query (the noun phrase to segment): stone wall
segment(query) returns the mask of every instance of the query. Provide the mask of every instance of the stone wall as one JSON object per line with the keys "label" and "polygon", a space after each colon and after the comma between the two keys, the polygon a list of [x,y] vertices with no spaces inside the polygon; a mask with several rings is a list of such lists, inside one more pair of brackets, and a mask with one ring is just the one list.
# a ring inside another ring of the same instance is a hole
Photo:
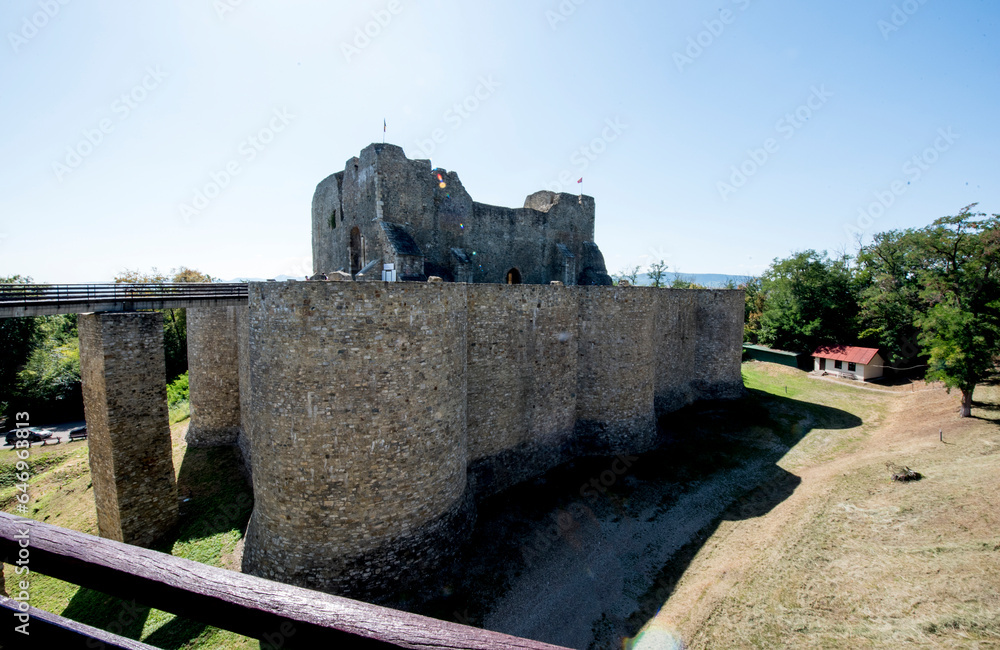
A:
{"label": "stone wall", "polygon": [[653,330],[659,289],[638,287],[580,287],[578,387],[577,413],[578,433],[588,447],[610,453],[646,450],[655,443],[656,425],[654,409],[655,353]]}
{"label": "stone wall", "polygon": [[742,292],[673,290],[645,288],[478,285],[439,283],[297,283],[252,283],[246,345],[241,351],[250,388],[243,400],[245,431],[249,431],[255,503],[244,551],[244,570],[264,577],[345,594],[368,596],[446,561],[474,520],[474,498],[491,494],[582,454],[639,453],[657,444],[656,415],[698,399],[735,397],[742,394],[740,367],[743,309]]}
{"label": "stone wall", "polygon": [[315,283],[253,283],[250,289],[251,454],[255,504],[245,543],[244,571],[265,577],[305,586],[362,594],[385,576],[404,575],[411,565],[432,566],[452,549],[449,539],[471,524],[466,489],[465,337],[466,321],[464,285],[401,283]]}
{"label": "stone wall", "polygon": [[245,477],[252,483],[252,443],[251,426],[252,422],[251,395],[252,380],[250,370],[249,321],[249,307],[242,307],[237,314],[237,329],[239,385],[240,419],[240,430],[237,440],[237,445],[241,453]]}
{"label": "stone wall", "polygon": [[576,420],[577,392],[577,327],[578,293],[567,287],[483,284],[468,286],[468,391],[467,395],[469,455],[477,491],[480,495],[494,493],[556,465],[570,455],[568,444],[571,440]]}
{"label": "stone wall", "polygon": [[[595,206],[593,197],[543,191],[528,196],[522,208],[503,208],[474,202],[454,171],[431,168],[430,160],[408,160],[400,147],[385,143],[368,145],[359,156],[348,160],[344,170],[321,181],[314,194],[312,219],[314,272],[331,272],[342,268],[355,273],[367,262],[379,259],[384,263],[408,264],[396,259],[379,223],[384,222],[403,228],[419,249],[423,275],[438,275],[451,282],[504,283],[509,269],[518,268],[523,283],[546,284],[553,280],[575,285],[581,274],[592,284],[611,284],[601,255],[591,255],[586,246],[593,247]],[[361,260],[351,264],[352,246]]]}
{"label": "stone wall", "polygon": [[227,445],[236,443],[240,425],[239,356],[237,332],[237,320],[239,311],[245,311],[244,307],[229,306],[225,307],[200,307],[187,309],[187,334],[191,420],[186,436],[187,445],[194,447],[205,447]]}
{"label": "stone wall", "polygon": [[175,525],[179,513],[167,405],[162,323],[162,314],[155,312],[81,314],[78,321],[84,405],[88,429],[88,452],[97,513],[99,535],[103,537],[136,545],[149,546]]}

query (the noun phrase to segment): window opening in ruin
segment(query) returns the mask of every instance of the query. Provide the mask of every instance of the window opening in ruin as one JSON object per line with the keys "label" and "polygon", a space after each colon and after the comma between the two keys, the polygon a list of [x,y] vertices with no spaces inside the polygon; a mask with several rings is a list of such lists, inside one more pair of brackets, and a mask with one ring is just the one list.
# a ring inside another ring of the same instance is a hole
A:
{"label": "window opening in ruin", "polygon": [[331,228],[336,228],[336,218],[337,214],[336,209],[333,209],[333,210],[329,219],[329,224]]}
{"label": "window opening in ruin", "polygon": [[506,277],[506,284],[521,284],[521,274],[517,268],[512,268],[507,272]]}
{"label": "window opening in ruin", "polygon": [[359,228],[356,226],[351,230],[350,239],[350,271],[351,275],[355,275],[361,270],[363,257],[362,243],[362,239]]}

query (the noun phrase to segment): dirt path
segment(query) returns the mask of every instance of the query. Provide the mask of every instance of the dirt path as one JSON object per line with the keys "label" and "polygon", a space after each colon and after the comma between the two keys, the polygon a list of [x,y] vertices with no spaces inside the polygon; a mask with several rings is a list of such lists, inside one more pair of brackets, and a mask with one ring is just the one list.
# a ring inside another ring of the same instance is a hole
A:
{"label": "dirt path", "polygon": [[[683,638],[692,647],[767,647],[776,642],[786,646],[818,647],[865,638],[869,645],[882,646],[902,642],[944,647],[1000,647],[1000,628],[995,619],[1000,607],[995,581],[1000,574],[995,499],[1000,491],[996,475],[1000,436],[994,423],[956,418],[957,398],[940,390],[909,394],[891,400],[886,420],[852,450],[829,461],[815,464],[806,456],[787,469],[802,478],[794,492],[759,518],[723,522],[701,549],[658,615],[648,623],[633,646],[642,650],[665,647],[669,639]],[[904,484],[889,482],[885,461],[908,465],[928,475],[922,483]],[[951,545],[958,549],[946,563],[933,561]],[[964,598],[955,598],[953,581],[963,583]],[[937,436],[940,427],[954,444],[942,445]],[[752,498],[767,499],[768,486],[761,486]]]}

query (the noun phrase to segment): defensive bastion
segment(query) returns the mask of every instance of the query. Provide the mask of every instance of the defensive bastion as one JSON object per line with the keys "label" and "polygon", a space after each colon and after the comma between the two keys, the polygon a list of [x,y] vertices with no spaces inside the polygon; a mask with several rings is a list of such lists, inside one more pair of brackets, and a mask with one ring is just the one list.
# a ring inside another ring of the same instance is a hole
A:
{"label": "defensive bastion", "polygon": [[742,291],[428,283],[253,283],[239,351],[242,432],[238,440],[252,473],[255,506],[245,540],[244,571],[288,583],[358,596],[374,596],[403,576],[429,571],[450,556],[475,520],[475,498],[489,495],[583,454],[641,453],[656,443],[656,416],[698,400],[741,396]]}
{"label": "defensive bastion", "polygon": [[[530,195],[521,209],[497,208],[472,202],[454,172],[432,169],[428,161],[410,161],[393,145],[372,145],[319,185],[313,205],[314,269],[346,281],[250,283],[248,307],[192,308],[188,321],[192,420],[187,441],[192,446],[239,445],[256,498],[244,545],[243,570],[263,577],[347,595],[377,598],[408,578],[424,576],[449,559],[475,521],[476,501],[582,455],[641,453],[657,444],[657,417],[700,399],[736,398],[743,393],[740,366],[743,319],[743,291],[612,287],[593,237],[593,198],[545,193]],[[384,264],[393,264],[402,282],[377,280]],[[426,282],[433,273],[456,282]]]}

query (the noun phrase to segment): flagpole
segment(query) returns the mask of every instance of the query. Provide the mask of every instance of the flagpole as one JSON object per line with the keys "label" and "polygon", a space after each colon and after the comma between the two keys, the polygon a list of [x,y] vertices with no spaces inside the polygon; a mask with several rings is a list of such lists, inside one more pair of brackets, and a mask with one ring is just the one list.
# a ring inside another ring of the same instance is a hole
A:
{"label": "flagpole", "polygon": [[383,144],[385,144],[386,136],[387,124],[385,118],[384,119],[383,139]]}

